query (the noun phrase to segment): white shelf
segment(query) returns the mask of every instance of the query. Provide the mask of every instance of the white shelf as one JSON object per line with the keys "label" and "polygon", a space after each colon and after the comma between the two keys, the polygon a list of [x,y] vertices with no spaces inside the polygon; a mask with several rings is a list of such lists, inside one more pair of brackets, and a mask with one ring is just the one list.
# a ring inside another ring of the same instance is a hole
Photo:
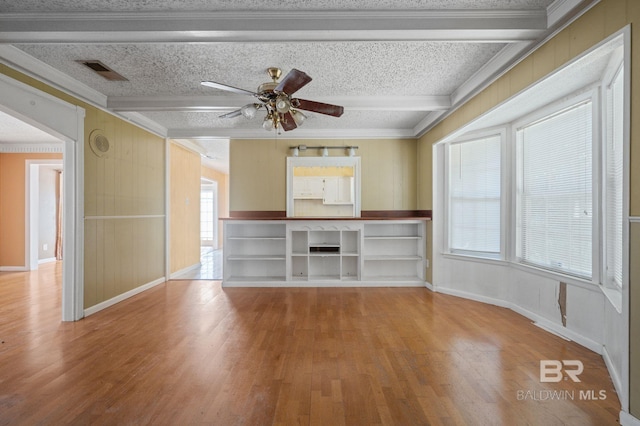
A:
{"label": "white shelf", "polygon": [[338,275],[311,275],[313,276],[309,276],[308,280],[311,281],[336,281],[340,280],[340,276]]}
{"label": "white shelf", "polygon": [[239,261],[260,260],[285,260],[287,256],[283,255],[229,255],[226,260],[233,261]]}
{"label": "white shelf", "polygon": [[420,239],[423,237],[417,236],[365,236],[364,239],[367,240],[415,240]]}
{"label": "white shelf", "polygon": [[235,241],[237,240],[242,241],[268,241],[275,240],[277,241],[282,240],[286,240],[286,237],[282,236],[283,237],[229,237],[228,240]]}
{"label": "white shelf", "polygon": [[423,282],[424,280],[420,277],[416,275],[414,276],[391,276],[373,275],[369,276],[365,275],[366,280],[376,281],[393,282],[400,282],[398,283],[410,281],[412,282],[415,281]]}
{"label": "white shelf", "polygon": [[364,258],[365,261],[385,261],[406,260],[413,261],[422,260],[422,257],[417,255],[372,255],[366,256]]}
{"label": "white shelf", "polygon": [[226,281],[233,282],[278,282],[284,280],[285,276],[263,276],[259,277],[237,276],[232,276],[228,278],[227,277]]}

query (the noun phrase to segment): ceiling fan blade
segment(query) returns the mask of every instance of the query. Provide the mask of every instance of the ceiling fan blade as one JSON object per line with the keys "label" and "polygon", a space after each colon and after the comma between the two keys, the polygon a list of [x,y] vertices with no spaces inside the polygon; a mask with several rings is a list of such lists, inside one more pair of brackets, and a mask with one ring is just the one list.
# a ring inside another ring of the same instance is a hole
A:
{"label": "ceiling fan blade", "polygon": [[296,69],[292,69],[274,89],[275,92],[283,92],[287,94],[287,95],[291,95],[310,82],[313,79],[305,73]]}
{"label": "ceiling fan blade", "polygon": [[297,128],[297,126],[291,113],[292,112],[287,112],[283,114],[282,114],[279,122],[284,130],[287,131]]}
{"label": "ceiling fan blade", "polygon": [[243,89],[238,88],[224,84],[208,81],[204,81],[200,83],[205,86],[228,91],[243,95],[256,96],[258,95],[253,92]]}
{"label": "ceiling fan blade", "polygon": [[292,102],[295,108],[313,112],[319,113],[336,117],[340,117],[344,113],[344,108],[340,106],[329,104],[313,101],[302,99],[293,99]]}
{"label": "ceiling fan blade", "polygon": [[236,117],[242,115],[241,109],[239,109],[219,116],[219,118],[231,118]]}

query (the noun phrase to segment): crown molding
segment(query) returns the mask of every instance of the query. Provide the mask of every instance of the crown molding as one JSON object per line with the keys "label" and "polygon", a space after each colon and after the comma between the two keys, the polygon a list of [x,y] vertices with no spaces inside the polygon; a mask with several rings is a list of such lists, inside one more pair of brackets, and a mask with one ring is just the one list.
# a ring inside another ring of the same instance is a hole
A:
{"label": "crown molding", "polygon": [[164,138],[168,137],[168,129],[154,121],[141,114],[134,112],[124,112],[120,113],[116,113],[115,115],[124,120],[132,123],[156,135]]}
{"label": "crown molding", "polygon": [[63,144],[43,144],[13,143],[0,143],[0,153],[63,153]]}
{"label": "crown molding", "polygon": [[[556,0],[547,7],[547,27],[550,28],[561,22],[566,16],[570,16],[571,11],[585,3],[588,1],[582,0]],[[591,7],[599,2],[601,0],[590,0],[592,3]]]}
{"label": "crown molding", "polygon": [[[252,98],[248,96],[236,95],[223,95],[219,96],[132,96],[108,97],[107,102],[107,109],[116,112],[143,111],[197,111],[201,112],[233,110],[252,102]],[[341,105],[347,110],[374,111],[426,111],[445,110],[451,107],[450,96],[322,96],[314,97],[314,101],[332,104]]]}

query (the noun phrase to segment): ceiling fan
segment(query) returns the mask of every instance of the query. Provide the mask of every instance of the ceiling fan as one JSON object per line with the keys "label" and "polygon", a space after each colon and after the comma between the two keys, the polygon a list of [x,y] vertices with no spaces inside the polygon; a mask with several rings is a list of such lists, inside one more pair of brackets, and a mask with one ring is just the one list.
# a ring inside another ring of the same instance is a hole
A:
{"label": "ceiling fan", "polygon": [[292,130],[300,126],[306,117],[300,110],[309,111],[337,117],[343,114],[344,108],[340,106],[290,97],[297,91],[310,82],[312,78],[305,73],[294,68],[278,83],[281,73],[279,68],[271,67],[266,70],[273,81],[262,84],[258,87],[257,93],[220,83],[208,81],[201,82],[202,85],[232,92],[237,94],[248,95],[258,98],[261,103],[250,103],[236,110],[220,116],[222,118],[231,118],[241,115],[249,119],[255,117],[257,110],[264,107],[267,113],[262,125],[264,129],[268,131],[281,128],[287,131]]}

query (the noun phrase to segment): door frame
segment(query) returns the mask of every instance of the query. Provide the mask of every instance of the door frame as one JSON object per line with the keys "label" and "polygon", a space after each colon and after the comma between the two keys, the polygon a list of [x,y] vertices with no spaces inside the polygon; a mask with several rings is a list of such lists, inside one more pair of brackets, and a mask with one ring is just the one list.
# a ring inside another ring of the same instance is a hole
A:
{"label": "door frame", "polygon": [[[62,280],[62,321],[76,321],[84,316],[84,152],[84,125],[85,109],[62,100],[0,73],[0,110],[33,126],[63,141],[63,167],[65,171],[65,178],[63,184],[63,244],[67,255],[63,263]],[[24,264],[28,263],[27,257]]]}

